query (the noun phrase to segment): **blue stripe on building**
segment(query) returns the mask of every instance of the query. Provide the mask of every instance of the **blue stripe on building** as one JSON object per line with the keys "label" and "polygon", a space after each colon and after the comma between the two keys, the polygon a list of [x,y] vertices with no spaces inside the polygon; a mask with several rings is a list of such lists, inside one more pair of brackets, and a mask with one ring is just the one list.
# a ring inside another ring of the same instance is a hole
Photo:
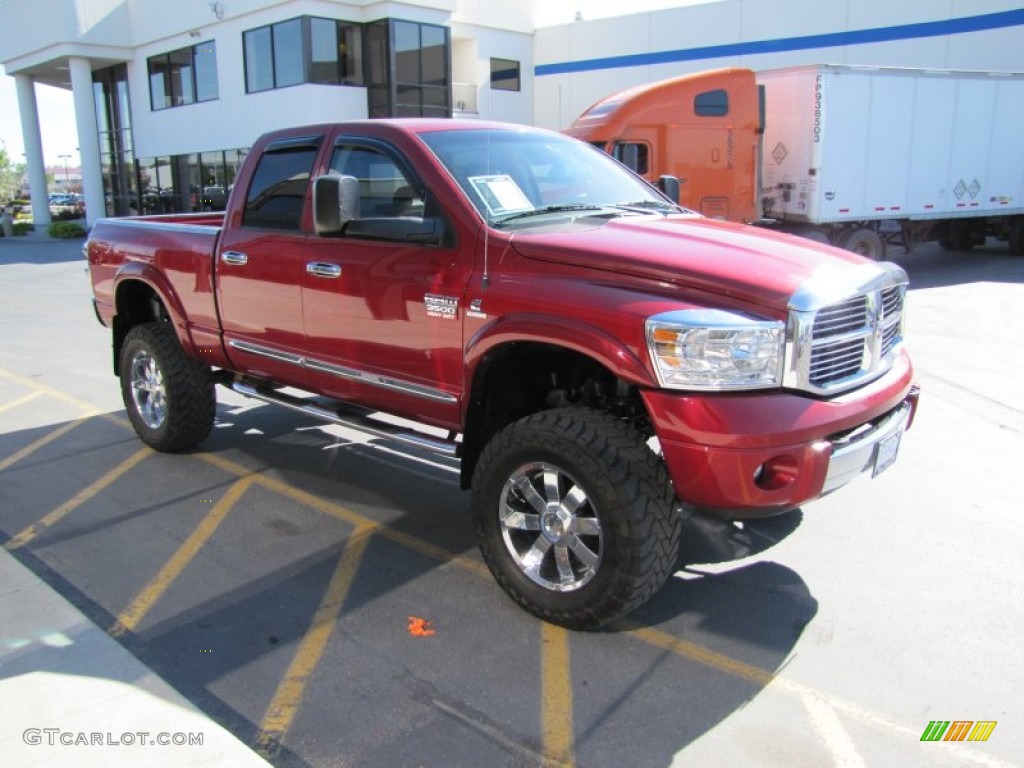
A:
{"label": "blue stripe on building", "polygon": [[534,69],[535,76],[541,76],[690,61],[723,57],[775,53],[952,35],[1024,25],[1024,9],[936,21],[797,37],[745,42],[676,50],[644,53],[538,65]]}

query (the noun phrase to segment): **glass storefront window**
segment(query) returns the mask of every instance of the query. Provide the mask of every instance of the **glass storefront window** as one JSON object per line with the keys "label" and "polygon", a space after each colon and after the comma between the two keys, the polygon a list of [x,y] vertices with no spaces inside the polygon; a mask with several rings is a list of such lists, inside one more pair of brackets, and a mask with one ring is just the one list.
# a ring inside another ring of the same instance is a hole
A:
{"label": "glass storefront window", "polygon": [[206,152],[201,155],[201,183],[200,192],[201,210],[208,211],[221,211],[225,209],[228,195],[228,186],[226,180],[226,172],[223,152]]}
{"label": "glass storefront window", "polygon": [[129,107],[127,73],[127,65],[122,64],[93,71],[93,83],[105,202],[105,216],[120,216],[141,213],[136,184],[136,171],[132,149],[131,115]]}

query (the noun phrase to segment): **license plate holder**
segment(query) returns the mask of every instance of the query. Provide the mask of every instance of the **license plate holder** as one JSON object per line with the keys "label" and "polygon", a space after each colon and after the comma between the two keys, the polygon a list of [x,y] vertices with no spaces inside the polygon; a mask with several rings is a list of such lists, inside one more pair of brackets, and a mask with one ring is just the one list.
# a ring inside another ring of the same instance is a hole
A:
{"label": "license plate holder", "polygon": [[876,447],[872,474],[872,478],[876,477],[890,467],[895,461],[898,455],[903,430],[901,429],[879,441]]}

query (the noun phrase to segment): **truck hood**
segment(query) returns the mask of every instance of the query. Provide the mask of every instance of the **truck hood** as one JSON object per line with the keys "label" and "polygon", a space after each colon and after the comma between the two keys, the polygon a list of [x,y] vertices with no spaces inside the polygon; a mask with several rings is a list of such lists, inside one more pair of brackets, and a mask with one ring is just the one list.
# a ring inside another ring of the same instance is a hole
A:
{"label": "truck hood", "polygon": [[594,217],[582,217],[571,224],[514,234],[512,245],[523,257],[652,279],[730,297],[748,303],[784,310],[793,293],[808,280],[847,270],[866,261],[854,254],[798,237],[778,234],[753,227],[697,217],[696,216],[624,217],[598,223]]}

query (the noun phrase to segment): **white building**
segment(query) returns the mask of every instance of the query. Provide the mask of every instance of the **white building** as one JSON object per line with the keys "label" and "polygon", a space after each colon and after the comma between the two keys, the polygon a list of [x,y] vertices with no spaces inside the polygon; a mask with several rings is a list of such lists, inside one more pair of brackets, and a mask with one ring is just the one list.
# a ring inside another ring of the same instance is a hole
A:
{"label": "white building", "polygon": [[[16,79],[29,174],[37,221],[47,221],[44,168],[34,84],[43,83],[73,90],[88,218],[165,210],[198,210],[221,207],[244,153],[261,132],[289,125],[386,116],[429,115],[502,120],[563,128],[593,102],[617,89],[690,71],[734,64],[759,69],[813,62],[1024,71],[1024,8],[1010,0],[729,0],[681,1],[671,9],[587,21],[588,9],[612,5],[595,0],[553,5],[539,0],[407,0],[393,3],[368,0],[181,0],[171,5],[151,0],[1,0],[0,5],[0,63]],[[569,19],[579,10],[578,20],[544,27],[544,19],[561,12]]]}

